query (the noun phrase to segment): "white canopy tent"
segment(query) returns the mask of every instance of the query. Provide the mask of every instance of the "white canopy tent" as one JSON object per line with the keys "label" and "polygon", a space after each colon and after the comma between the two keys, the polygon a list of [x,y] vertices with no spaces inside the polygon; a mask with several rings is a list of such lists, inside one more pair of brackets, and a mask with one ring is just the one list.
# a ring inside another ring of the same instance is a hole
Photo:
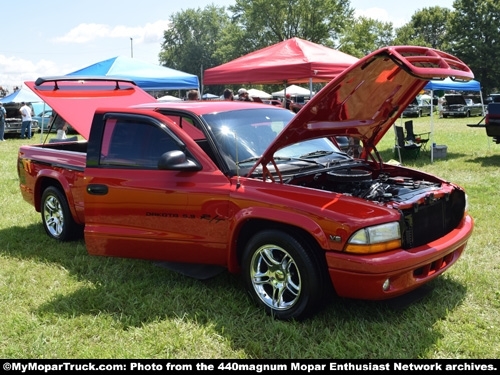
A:
{"label": "white canopy tent", "polygon": [[261,90],[256,89],[252,88],[247,90],[250,97],[257,97],[263,99],[271,99],[272,97],[272,95],[268,93]]}
{"label": "white canopy tent", "polygon": [[162,102],[167,102],[182,101],[182,99],[171,95],[167,95],[157,98],[157,101]]}
{"label": "white canopy tent", "polygon": [[289,94],[292,96],[306,97],[310,97],[315,94],[309,90],[311,89],[307,89],[296,85],[290,85],[283,90],[271,93],[273,97],[283,97],[287,94]]}

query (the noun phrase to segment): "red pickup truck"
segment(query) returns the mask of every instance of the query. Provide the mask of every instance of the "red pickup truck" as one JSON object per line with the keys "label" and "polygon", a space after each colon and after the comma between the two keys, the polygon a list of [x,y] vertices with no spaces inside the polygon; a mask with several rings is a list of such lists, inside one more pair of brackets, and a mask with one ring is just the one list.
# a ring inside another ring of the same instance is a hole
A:
{"label": "red pickup truck", "polygon": [[[214,265],[242,275],[247,291],[266,312],[280,319],[303,319],[315,313],[334,295],[359,299],[382,300],[403,295],[438,277],[459,259],[473,230],[473,219],[468,215],[466,192],[455,184],[416,170],[383,162],[375,146],[429,80],[450,75],[464,79],[473,79],[471,71],[463,62],[448,54],[425,47],[399,46],[384,48],[365,57],[330,82],[296,114],[282,108],[251,102],[207,101],[159,103],[131,82],[109,78],[69,77],[40,79],[26,84],[76,129],[85,140],[22,146],[17,160],[21,194],[39,212],[47,234],[56,240],[67,241],[84,234],[88,254],[148,259],[173,263]],[[357,139],[351,144],[362,145],[355,158],[340,150],[336,140],[338,136]]]}

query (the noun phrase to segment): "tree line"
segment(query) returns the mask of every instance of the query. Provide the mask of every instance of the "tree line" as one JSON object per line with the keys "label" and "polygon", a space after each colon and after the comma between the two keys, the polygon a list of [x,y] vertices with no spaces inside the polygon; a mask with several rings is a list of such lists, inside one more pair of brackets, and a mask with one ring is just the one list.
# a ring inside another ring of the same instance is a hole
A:
{"label": "tree line", "polygon": [[[333,48],[359,58],[381,47],[391,45],[416,45],[432,47],[457,56],[471,68],[477,80],[481,83],[483,94],[495,92],[500,88],[500,0],[454,0],[453,9],[437,6],[421,9],[414,13],[408,23],[400,27],[395,27],[392,22],[383,22],[365,17],[356,17],[349,0],[235,0],[233,5],[226,8],[210,5],[202,9],[188,9],[169,16],[170,28],[164,31],[164,38],[159,55],[159,61],[161,65],[196,75],[202,80],[202,72],[259,49],[296,37]],[[266,91],[276,91],[282,88],[268,84],[263,87]],[[224,88],[211,86],[210,92],[221,93]]]}

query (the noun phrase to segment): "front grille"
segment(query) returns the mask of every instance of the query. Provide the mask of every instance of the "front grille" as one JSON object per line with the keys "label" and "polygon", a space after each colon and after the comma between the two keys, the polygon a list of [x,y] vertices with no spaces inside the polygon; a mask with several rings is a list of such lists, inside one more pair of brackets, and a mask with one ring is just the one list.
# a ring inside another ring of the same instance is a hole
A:
{"label": "front grille", "polygon": [[409,249],[414,248],[435,240],[445,235],[458,226],[463,217],[465,209],[465,193],[460,190],[456,189],[451,193],[435,201],[434,196],[429,196],[425,204],[419,205],[407,210],[403,210],[404,221],[403,230],[403,249]]}

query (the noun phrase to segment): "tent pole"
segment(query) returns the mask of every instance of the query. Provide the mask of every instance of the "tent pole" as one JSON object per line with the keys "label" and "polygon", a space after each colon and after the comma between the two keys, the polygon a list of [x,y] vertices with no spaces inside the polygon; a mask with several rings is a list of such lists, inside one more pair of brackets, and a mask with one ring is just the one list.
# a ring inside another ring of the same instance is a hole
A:
{"label": "tent pole", "polygon": [[45,107],[46,103],[44,102],[43,101],[43,106],[41,119],[40,130],[40,143],[43,143],[43,131],[45,112]]}
{"label": "tent pole", "polygon": [[435,90],[431,89],[431,115],[430,113],[431,121],[431,127],[430,131],[431,131],[430,137],[431,141],[431,163],[433,163],[433,158],[434,146],[433,148],[434,142],[434,123],[433,104],[433,96],[434,98],[433,91]]}
{"label": "tent pole", "polygon": [[199,86],[198,88],[199,96],[200,101],[202,99],[203,89],[204,91],[203,78],[203,65],[200,65],[200,69],[201,85],[201,91]]}
{"label": "tent pole", "polygon": [[284,81],[284,89],[283,93],[284,91],[283,100],[283,107],[286,108],[286,91],[287,81]]}

